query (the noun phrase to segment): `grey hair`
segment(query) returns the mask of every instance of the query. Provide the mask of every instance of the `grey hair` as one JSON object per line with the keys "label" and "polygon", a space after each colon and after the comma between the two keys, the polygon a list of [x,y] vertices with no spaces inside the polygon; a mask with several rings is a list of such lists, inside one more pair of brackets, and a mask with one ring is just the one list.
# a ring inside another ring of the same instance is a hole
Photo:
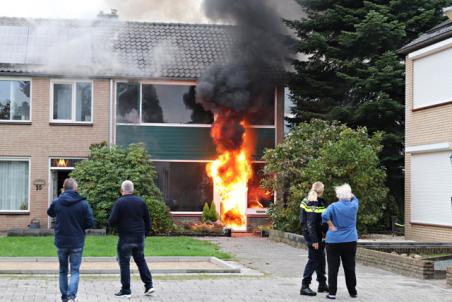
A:
{"label": "grey hair", "polygon": [[133,182],[129,180],[124,180],[126,181],[123,181],[121,186],[121,190],[123,193],[127,193],[132,194],[134,191],[134,186]]}
{"label": "grey hair", "polygon": [[68,178],[64,180],[63,187],[64,191],[69,190],[77,191],[78,185],[75,179],[72,178]]}
{"label": "grey hair", "polygon": [[352,192],[351,188],[349,184],[345,183],[345,184],[335,187],[335,189],[336,195],[339,200],[348,200],[352,199]]}

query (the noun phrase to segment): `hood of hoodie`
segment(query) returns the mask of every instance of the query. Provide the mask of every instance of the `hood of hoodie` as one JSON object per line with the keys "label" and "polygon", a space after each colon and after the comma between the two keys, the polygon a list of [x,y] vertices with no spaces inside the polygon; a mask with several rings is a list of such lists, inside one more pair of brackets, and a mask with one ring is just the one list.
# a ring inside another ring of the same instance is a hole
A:
{"label": "hood of hoodie", "polygon": [[66,191],[62,193],[61,193],[59,197],[59,199],[62,205],[67,206],[71,206],[76,204],[81,201],[85,199],[85,198],[79,195],[78,192],[74,191]]}

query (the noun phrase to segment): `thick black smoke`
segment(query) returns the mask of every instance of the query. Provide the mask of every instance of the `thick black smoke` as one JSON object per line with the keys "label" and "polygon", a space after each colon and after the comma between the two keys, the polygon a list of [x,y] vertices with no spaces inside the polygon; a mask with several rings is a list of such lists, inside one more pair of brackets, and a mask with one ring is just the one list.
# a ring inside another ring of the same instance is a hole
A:
{"label": "thick black smoke", "polygon": [[[246,113],[258,107],[265,106],[259,101],[269,98],[262,97],[262,93],[268,93],[270,87],[274,87],[279,77],[286,66],[290,55],[287,45],[287,33],[284,24],[269,0],[204,0],[204,7],[207,17],[213,20],[229,23],[235,25],[230,29],[234,37],[234,44],[231,50],[230,61],[225,64],[212,66],[203,74],[198,83],[196,91],[197,101],[206,109],[218,114],[231,110],[246,117]],[[231,135],[240,135],[243,130]],[[237,140],[225,138],[232,142]],[[241,128],[232,125],[233,128]]]}

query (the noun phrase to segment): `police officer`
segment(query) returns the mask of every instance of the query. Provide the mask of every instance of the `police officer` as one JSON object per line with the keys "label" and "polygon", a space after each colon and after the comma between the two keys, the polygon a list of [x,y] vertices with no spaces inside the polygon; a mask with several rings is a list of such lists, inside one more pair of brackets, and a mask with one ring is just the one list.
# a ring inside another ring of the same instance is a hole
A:
{"label": "police officer", "polygon": [[300,220],[302,232],[308,247],[308,261],[305,267],[300,295],[315,296],[316,292],[309,288],[312,279],[312,275],[315,270],[316,274],[318,283],[319,281],[318,291],[319,293],[328,291],[328,286],[326,282],[326,276],[325,269],[326,265],[325,258],[325,245],[322,239],[328,228],[327,224],[322,224],[321,214],[325,209],[325,201],[321,196],[323,195],[324,187],[323,183],[319,182],[315,182],[312,186],[307,198],[302,201],[300,207]]}

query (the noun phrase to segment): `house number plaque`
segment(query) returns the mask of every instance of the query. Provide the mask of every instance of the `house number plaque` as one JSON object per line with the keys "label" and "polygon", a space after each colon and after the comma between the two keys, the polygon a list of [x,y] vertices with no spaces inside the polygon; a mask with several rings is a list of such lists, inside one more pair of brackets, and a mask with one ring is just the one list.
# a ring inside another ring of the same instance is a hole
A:
{"label": "house number plaque", "polygon": [[33,184],[35,185],[36,191],[38,191],[42,190],[46,183],[44,179],[37,179],[35,180],[34,180]]}

